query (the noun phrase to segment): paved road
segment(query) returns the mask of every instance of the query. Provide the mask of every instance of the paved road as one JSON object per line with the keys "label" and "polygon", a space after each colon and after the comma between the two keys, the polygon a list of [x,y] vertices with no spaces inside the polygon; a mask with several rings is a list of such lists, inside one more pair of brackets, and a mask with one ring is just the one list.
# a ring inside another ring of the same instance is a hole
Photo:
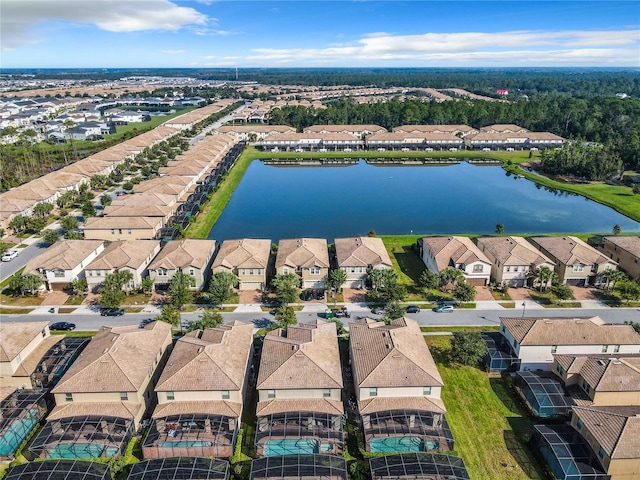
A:
{"label": "paved road", "polygon": [[[473,326],[500,325],[499,317],[512,316],[522,316],[522,310],[506,309],[494,310],[459,310],[451,314],[439,314],[429,311],[423,311],[408,316],[418,321],[421,326]],[[2,321],[51,321],[69,321],[76,324],[78,330],[94,331],[105,325],[111,326],[137,324],[143,319],[155,316],[148,313],[128,314],[118,317],[103,317],[95,313],[63,314],[47,314],[46,310],[42,313],[35,313],[27,315],[2,315]],[[569,316],[584,317],[599,316],[608,323],[623,323],[627,321],[640,321],[640,309],[568,309],[547,309],[528,312],[527,316],[545,316],[551,318]],[[252,323],[259,328],[273,320],[273,316],[267,313],[239,313],[223,313],[224,321],[238,320],[248,323]],[[343,319],[345,324],[360,317],[368,316],[372,318],[379,318],[379,316],[371,314],[369,310],[364,308],[360,310],[351,310],[351,319]],[[318,312],[297,312],[296,316],[299,322],[309,321],[318,317]],[[182,316],[184,323],[198,319],[198,313],[189,313]]]}
{"label": "paved road", "polygon": [[15,249],[20,253],[18,257],[9,262],[0,262],[0,281],[4,280],[12,275],[21,268],[25,266],[27,262],[42,252],[47,247],[38,241],[24,248]]}

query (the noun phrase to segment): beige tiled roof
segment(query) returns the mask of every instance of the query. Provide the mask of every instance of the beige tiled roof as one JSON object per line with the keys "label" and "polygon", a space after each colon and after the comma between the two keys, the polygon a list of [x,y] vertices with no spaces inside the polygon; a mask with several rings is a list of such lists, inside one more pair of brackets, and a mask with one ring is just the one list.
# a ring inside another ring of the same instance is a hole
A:
{"label": "beige tiled roof", "polygon": [[352,360],[357,388],[378,387],[442,386],[443,382],[427,345],[416,321],[408,318],[400,318],[393,321],[389,325],[370,319],[364,319],[350,324],[350,337]]}
{"label": "beige tiled roof", "polygon": [[378,125],[370,125],[363,124],[359,125],[314,125],[304,128],[304,132],[307,133],[308,132],[313,133],[326,131],[327,132],[341,132],[345,131],[350,132],[361,132],[370,131],[374,132],[381,131],[385,131],[386,129]]}
{"label": "beige tiled roof", "polygon": [[522,265],[529,265],[538,266],[543,264],[556,265],[553,261],[539,251],[522,237],[509,236],[507,237],[482,237],[477,239],[478,246],[482,249],[484,246],[484,253],[488,252],[492,256],[498,261],[500,265],[513,265],[517,266]]}
{"label": "beige tiled roof", "polygon": [[456,264],[463,264],[468,265],[479,260],[491,266],[491,262],[486,256],[468,237],[453,236],[447,237],[426,237],[422,238],[423,245],[430,250],[434,257],[439,271],[441,271]]}
{"label": "beige tiled roof", "polygon": [[293,268],[301,267],[302,268],[310,268],[315,266],[325,268],[329,268],[329,260],[327,243],[326,239],[310,238],[300,238],[296,239],[286,239],[280,240],[276,257],[275,265],[276,269],[285,266]]}
{"label": "beige tiled roof", "polygon": [[635,256],[640,258],[640,236],[610,236],[605,238],[607,241],[628,252]]}
{"label": "beige tiled roof", "polygon": [[163,224],[163,219],[159,217],[129,216],[106,216],[102,217],[95,217],[89,218],[85,221],[84,230],[100,230],[123,229],[149,229],[158,228]]}
{"label": "beige tiled roof", "polygon": [[593,407],[573,407],[573,412],[584,424],[583,431],[585,428],[612,459],[640,459],[640,406],[630,407]]}
{"label": "beige tiled roof", "polygon": [[171,334],[171,325],[164,322],[153,322],[142,329],[137,326],[102,327],[80,354],[51,392],[56,393],[132,392],[140,388],[148,377],[149,369],[155,367],[155,361],[161,348]]}
{"label": "beige tiled roof", "polygon": [[144,406],[143,404],[124,402],[69,402],[56,406],[47,417],[48,421],[53,420],[78,416],[111,416],[125,418],[135,418]]}
{"label": "beige tiled roof", "polygon": [[146,193],[128,194],[124,196],[115,198],[110,206],[110,207],[121,206],[132,206],[137,207],[174,205],[177,201],[177,195],[165,194],[150,192]]}
{"label": "beige tiled roof", "polygon": [[256,416],[263,416],[288,412],[305,412],[322,413],[340,415],[344,414],[343,406],[341,401],[324,398],[316,398],[312,399],[276,399],[259,402],[257,405]]}
{"label": "beige tiled roof", "polygon": [[580,263],[586,265],[605,263],[617,264],[616,262],[578,238],[571,236],[565,236],[563,237],[532,237],[531,240],[537,245],[544,249],[557,261],[565,265],[572,265]]}
{"label": "beige tiled roof", "polygon": [[0,386],[0,401],[4,400],[17,390],[17,387],[13,386]]}
{"label": "beige tiled roof", "polygon": [[95,251],[105,243],[101,240],[60,240],[48,248],[42,253],[28,262],[25,267],[24,274],[37,272],[39,269],[52,270],[57,269],[70,270],[76,267]]}
{"label": "beige tiled roof", "polygon": [[441,413],[445,413],[446,411],[443,401],[439,398],[420,396],[415,397],[376,397],[365,399],[361,401],[359,411],[361,415],[366,414],[383,411],[396,410],[410,410],[429,411]]}
{"label": "beige tiled roof", "polygon": [[192,179],[181,176],[163,176],[142,182],[135,186],[133,190],[134,193],[152,192],[166,194],[178,194],[184,189],[186,185],[190,183]]}
{"label": "beige tiled roof", "polygon": [[343,267],[359,266],[366,267],[370,265],[373,267],[381,266],[390,267],[392,266],[391,260],[381,238],[373,237],[350,237],[348,238],[336,238],[334,241],[338,266]]}
{"label": "beige tiled roof", "polygon": [[479,128],[481,131],[494,132],[503,132],[507,131],[520,132],[528,132],[528,130],[524,128],[514,124],[494,124]]}
{"label": "beige tiled roof", "polygon": [[422,142],[445,141],[455,143],[462,143],[463,140],[455,135],[447,132],[420,132],[416,131],[406,132],[395,131],[390,133],[388,132],[376,133],[367,137],[367,142],[374,143],[380,141],[402,142],[406,140],[407,142],[412,141]]}
{"label": "beige tiled roof", "polygon": [[552,133],[548,132],[527,132],[527,137],[528,137],[530,141],[551,140],[564,140],[564,138]]}
{"label": "beige tiled roof", "polygon": [[640,357],[631,357],[617,356],[605,358],[596,356],[594,357],[587,357],[584,361],[579,371],[580,376],[585,379],[592,388],[598,392],[625,392],[636,391],[640,392]]}
{"label": "beige tiled roof", "polygon": [[640,336],[631,325],[615,324],[605,324],[599,316],[588,318],[547,318],[541,317],[507,318],[501,317],[501,321],[517,342],[524,346],[539,345],[628,345],[640,345]]}
{"label": "beige tiled roof", "polygon": [[392,131],[405,132],[447,132],[455,135],[455,133],[459,132],[468,133],[476,130],[467,125],[403,125],[398,127],[394,127]]}
{"label": "beige tiled roof", "polygon": [[150,258],[154,256],[159,249],[160,242],[156,240],[126,240],[112,242],[85,268],[88,270],[115,270],[126,267],[136,270],[149,262]]}
{"label": "beige tiled roof", "polygon": [[280,329],[269,332],[265,337],[263,345],[259,372],[256,389],[260,390],[275,389],[300,389],[343,388],[342,376],[335,323],[325,322],[319,319],[312,322],[299,324],[287,328],[286,333]]}
{"label": "beige tiled roof", "polygon": [[165,205],[145,204],[143,205],[110,205],[104,208],[103,215],[110,217],[134,217],[138,216],[145,217],[166,217],[174,213],[177,208],[177,205]]}
{"label": "beige tiled roof", "polygon": [[166,244],[151,263],[148,268],[152,270],[160,268],[172,269],[189,267],[202,268],[206,267],[208,261],[211,257],[216,248],[217,243],[215,240],[193,239],[182,239],[170,241]]}
{"label": "beige tiled roof", "polygon": [[223,415],[229,417],[239,417],[242,411],[242,404],[229,401],[219,400],[221,401],[174,401],[162,404],[157,406],[152,414],[152,418],[160,418],[175,415],[191,414],[200,413],[212,415]]}
{"label": "beige tiled roof", "polygon": [[253,124],[251,125],[224,125],[218,128],[218,132],[225,133],[232,133],[239,132],[237,133],[266,132],[294,133],[296,128],[286,125],[271,125]]}
{"label": "beige tiled roof", "polygon": [[10,362],[35,338],[41,335],[42,330],[48,326],[49,322],[12,322],[2,321],[0,324],[0,362]]}
{"label": "beige tiled roof", "polygon": [[264,239],[241,239],[237,240],[226,240],[222,243],[211,268],[215,269],[220,266],[230,269],[239,268],[266,268],[268,264],[271,247],[271,241]]}
{"label": "beige tiled roof", "polygon": [[64,339],[64,335],[52,335],[42,339],[42,341],[22,362],[13,374],[14,376],[29,377],[36,369],[41,362],[46,352],[56,344],[60,342]]}
{"label": "beige tiled roof", "polygon": [[154,391],[205,391],[242,390],[249,359],[253,337],[253,325],[237,322],[232,324],[221,325],[213,329],[197,330],[189,333],[177,341]]}
{"label": "beige tiled roof", "polygon": [[502,141],[506,142],[514,139],[525,140],[529,137],[529,133],[524,132],[520,133],[501,132],[497,132],[481,131],[482,132],[470,134],[464,138],[466,138],[473,142],[482,141],[480,140],[489,141]]}

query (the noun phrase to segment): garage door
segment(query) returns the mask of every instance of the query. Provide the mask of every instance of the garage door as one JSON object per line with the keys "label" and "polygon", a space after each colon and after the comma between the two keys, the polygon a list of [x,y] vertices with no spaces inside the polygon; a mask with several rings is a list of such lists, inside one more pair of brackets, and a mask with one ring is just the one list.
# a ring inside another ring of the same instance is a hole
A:
{"label": "garage door", "polygon": [[579,279],[567,279],[566,283],[569,285],[574,286],[585,286],[585,282],[586,280],[585,278],[581,278]]}
{"label": "garage door", "polygon": [[310,281],[308,280],[303,282],[303,288],[308,289],[324,289],[325,285],[323,281],[318,281],[312,280]]}
{"label": "garage door", "polygon": [[483,278],[469,278],[471,279],[466,279],[466,282],[472,285],[477,286],[484,286],[487,284],[487,280]]}
{"label": "garage door", "polygon": [[239,286],[240,291],[241,290],[262,290],[263,285],[262,282],[241,282]]}

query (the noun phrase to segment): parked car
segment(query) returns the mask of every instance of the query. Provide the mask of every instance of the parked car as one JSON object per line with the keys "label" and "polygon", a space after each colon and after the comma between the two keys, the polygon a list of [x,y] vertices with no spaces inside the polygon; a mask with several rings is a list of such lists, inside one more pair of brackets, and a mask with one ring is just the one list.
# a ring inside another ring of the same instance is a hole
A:
{"label": "parked car", "polygon": [[107,308],[109,309],[105,309],[101,310],[101,316],[120,316],[124,314],[124,310],[120,308]]}
{"label": "parked car", "polygon": [[156,321],[156,320],[152,318],[149,318],[142,320],[139,325],[139,328],[143,328],[148,324],[153,322]]}
{"label": "parked car", "polygon": [[377,307],[372,310],[372,314],[383,315],[385,312],[383,307]]}
{"label": "parked car", "polygon": [[68,322],[57,322],[50,325],[49,328],[52,331],[70,331],[75,329],[76,325],[72,323]]}
{"label": "parked car", "polygon": [[336,318],[350,318],[350,314],[347,309],[346,307],[342,307],[338,309],[336,308],[331,310]]}
{"label": "parked car", "polygon": [[434,308],[433,307],[433,311],[439,313],[453,313],[454,309],[455,308],[451,305],[440,305]]}
{"label": "parked car", "polygon": [[419,307],[414,305],[409,305],[411,306],[406,307],[405,312],[408,313],[418,313],[420,312],[420,308]]}
{"label": "parked car", "polygon": [[19,254],[17,250],[9,250],[2,255],[1,260],[1,261],[5,262],[9,262],[17,257],[18,257]]}

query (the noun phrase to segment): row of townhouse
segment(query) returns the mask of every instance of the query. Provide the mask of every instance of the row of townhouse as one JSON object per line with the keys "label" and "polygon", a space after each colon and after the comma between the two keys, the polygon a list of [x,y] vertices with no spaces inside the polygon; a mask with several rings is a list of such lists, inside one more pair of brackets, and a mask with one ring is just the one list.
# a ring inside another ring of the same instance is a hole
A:
{"label": "row of townhouse", "polygon": [[[557,479],[581,478],[617,480],[628,480],[640,477],[640,336],[631,325],[606,324],[598,317],[586,318],[501,318],[501,331],[488,342],[491,357],[500,342],[506,361],[502,366],[514,371],[515,386],[533,415],[542,423],[533,427],[532,442]],[[559,424],[557,419],[564,419],[567,423]],[[573,477],[579,473],[587,476]]]}
{"label": "row of townhouse", "polygon": [[476,129],[466,125],[405,125],[393,128],[392,133],[377,125],[316,125],[304,128],[303,133],[297,133],[282,126],[224,126],[225,131],[233,132],[239,135],[250,135],[258,148],[269,151],[354,151],[364,149],[380,151],[419,151],[472,149],[501,150],[555,148],[565,143],[563,138],[548,132],[531,132],[518,125],[506,125],[492,125]]}
{"label": "row of townhouse", "polygon": [[[233,454],[238,437],[240,420],[254,388],[257,394],[254,452],[260,458],[253,461],[251,478],[348,478],[342,454],[345,444],[344,420],[347,412],[357,417],[365,436],[366,450],[385,454],[384,465],[370,464],[375,478],[389,478],[391,468],[417,473],[423,468],[456,474],[455,478],[469,479],[463,460],[441,454],[454,448],[441,397],[443,382],[416,322],[402,317],[388,325],[367,318],[354,323],[350,341],[350,365],[341,364],[335,323],[318,320],[267,333],[259,351],[254,350],[253,326],[236,321],[209,329],[193,331],[177,340],[171,350],[171,326],[157,321],[140,328],[136,326],[104,327],[95,335],[51,391],[56,402],[44,425],[29,447],[33,457],[45,460],[19,467],[15,472],[33,472],[35,468],[48,468],[47,459],[68,459],[65,469],[82,466],[70,460],[121,456],[134,433],[143,424],[149,427],[141,445],[144,461],[134,466],[132,472],[162,469],[166,473],[178,470],[174,457],[182,457],[184,471],[180,478],[228,478],[228,464],[221,460],[206,460],[202,457],[228,458]],[[355,398],[346,397],[343,378],[354,382]],[[40,324],[30,327],[34,339],[40,340]],[[206,468],[207,462],[215,462],[217,475]],[[88,463],[84,471],[92,471]]]}
{"label": "row of townhouse", "polygon": [[[183,129],[187,128],[232,104],[234,100],[228,99],[195,110],[171,120],[149,131],[58,170],[45,175],[37,179],[0,194],[0,224],[6,231],[12,218],[16,215],[30,215],[33,207],[38,203],[43,202],[54,204],[58,197],[69,190],[76,190],[84,183],[89,183],[93,175],[107,175],[127,159],[132,159],[146,148],[151,147],[176,135]],[[145,229],[154,229],[149,224]],[[194,184],[191,183],[185,192]],[[226,141],[232,143],[231,138]]]}
{"label": "row of townhouse", "polygon": [[[263,290],[272,274],[294,273],[300,276],[301,287],[308,289],[325,289],[324,280],[329,271],[330,263],[327,242],[323,239],[300,238],[280,241],[277,255],[273,256],[271,240],[265,239],[249,239],[227,240],[220,245],[214,240],[184,239],[171,241],[162,246],[160,240],[119,240],[106,243],[102,240],[61,240],[27,263],[24,272],[41,275],[48,290],[63,290],[76,279],[85,278],[91,291],[103,284],[106,275],[123,270],[131,271],[132,279],[127,288],[138,289],[146,276],[151,277],[157,290],[166,290],[176,272],[180,271],[195,277],[194,290],[202,290],[212,272],[226,271],[238,276],[240,290]],[[391,268],[391,261],[380,238],[362,237],[335,239],[335,266],[344,270],[347,274],[346,288],[365,288],[367,273],[374,268]],[[161,209],[157,215],[167,215]],[[121,208],[113,205],[107,208]]]}
{"label": "row of townhouse", "polygon": [[[469,237],[453,236],[440,237],[436,236],[417,239],[419,254],[428,269],[437,273],[450,267],[461,270],[467,282],[476,285],[487,285],[490,281],[515,287],[532,286],[538,282],[536,270],[541,267],[546,267],[555,272],[561,282],[577,286],[598,286],[608,283],[606,272],[618,268],[618,262],[576,237],[571,236],[553,237],[535,237],[525,238],[516,236],[496,237],[479,237],[473,242]],[[633,275],[635,262],[625,261],[624,268]],[[632,240],[623,243],[637,246],[640,242],[640,237],[628,237]],[[612,238],[616,242],[618,237],[605,237]]]}

